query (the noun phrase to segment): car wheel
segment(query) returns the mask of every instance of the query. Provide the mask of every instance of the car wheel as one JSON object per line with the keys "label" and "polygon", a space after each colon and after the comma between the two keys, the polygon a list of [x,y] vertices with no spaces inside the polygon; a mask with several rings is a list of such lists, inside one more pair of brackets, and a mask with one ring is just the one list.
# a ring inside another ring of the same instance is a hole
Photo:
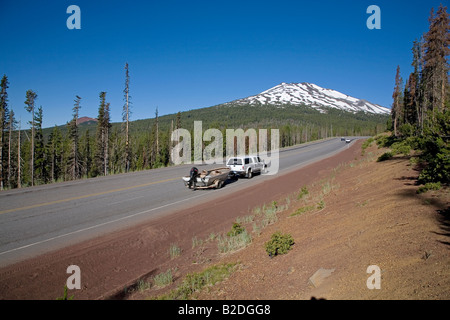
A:
{"label": "car wheel", "polygon": [[252,172],[251,168],[250,170],[249,170],[247,175],[248,179],[251,179],[253,175]]}

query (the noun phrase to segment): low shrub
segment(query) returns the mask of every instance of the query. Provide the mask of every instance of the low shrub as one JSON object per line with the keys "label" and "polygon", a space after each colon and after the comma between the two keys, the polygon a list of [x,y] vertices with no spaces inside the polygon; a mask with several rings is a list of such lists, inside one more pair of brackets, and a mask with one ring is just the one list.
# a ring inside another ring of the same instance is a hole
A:
{"label": "low shrub", "polygon": [[170,269],[167,271],[154,276],[153,279],[154,285],[161,288],[171,284],[173,281],[173,276],[172,269]]}
{"label": "low shrub", "polygon": [[402,142],[397,142],[393,143],[391,147],[392,149],[393,154],[402,154],[406,156],[408,156],[411,152],[411,147],[407,141],[400,141]]}
{"label": "low shrub", "polygon": [[179,247],[175,244],[171,244],[169,248],[169,255],[171,259],[173,259],[181,255],[181,251],[182,251],[180,247]]}
{"label": "low shrub", "polygon": [[272,233],[271,239],[267,242],[265,243],[265,247],[266,251],[270,257],[274,257],[274,256],[282,254],[286,254],[291,248],[294,243],[294,240],[290,234],[282,234],[281,232],[277,232],[273,234]]}
{"label": "low shrub", "polygon": [[291,214],[292,218],[294,216],[300,215],[309,211],[314,210],[315,207],[313,206],[305,206],[307,207],[303,207],[298,209],[293,213]]}
{"label": "low shrub", "polygon": [[431,190],[440,190],[441,188],[441,183],[439,182],[434,183],[430,182],[431,183],[427,183],[424,185],[419,187],[417,191],[418,194],[424,193]]}
{"label": "low shrub", "polygon": [[245,230],[239,223],[235,222],[232,227],[231,231],[228,232],[227,235],[228,236],[230,237],[235,236],[242,233]]}
{"label": "low shrub", "polygon": [[251,234],[248,233],[247,230],[243,229],[243,231],[236,235],[232,236],[219,236],[217,239],[217,243],[219,252],[223,253],[227,253],[239,250],[240,249],[245,247],[252,242],[252,238]]}
{"label": "low shrub", "polygon": [[193,273],[187,274],[185,278],[182,282],[178,287],[167,294],[160,296],[156,297],[156,299],[163,300],[183,300],[190,299],[193,294],[200,291],[206,286],[210,286],[222,281],[230,275],[235,269],[237,265],[236,263],[231,263],[229,264],[215,265],[210,267],[199,273]]}
{"label": "low shrub", "polygon": [[393,153],[391,152],[386,152],[380,156],[377,160],[377,162],[380,162],[388,160],[392,158],[393,157]]}
{"label": "low shrub", "polygon": [[298,200],[302,199],[303,197],[309,194],[309,192],[307,188],[308,187],[302,187],[297,197]]}
{"label": "low shrub", "polygon": [[362,149],[364,150],[368,148],[371,145],[374,140],[374,138],[372,137],[370,138],[365,141],[364,142],[362,145]]}

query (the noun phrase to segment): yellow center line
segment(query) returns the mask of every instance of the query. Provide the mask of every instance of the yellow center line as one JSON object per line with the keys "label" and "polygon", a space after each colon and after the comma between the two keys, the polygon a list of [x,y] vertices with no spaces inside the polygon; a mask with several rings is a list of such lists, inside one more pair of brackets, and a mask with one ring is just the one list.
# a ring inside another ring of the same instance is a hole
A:
{"label": "yellow center line", "polygon": [[27,206],[18,208],[16,208],[0,211],[0,214],[2,214],[19,211],[37,208],[40,207],[72,201],[77,200],[108,194],[116,192],[124,191],[133,189],[152,185],[166,182],[173,181],[180,178],[172,178],[170,179],[162,180],[139,185],[110,190],[96,193],[92,194],[74,197],[58,200],[37,204]]}

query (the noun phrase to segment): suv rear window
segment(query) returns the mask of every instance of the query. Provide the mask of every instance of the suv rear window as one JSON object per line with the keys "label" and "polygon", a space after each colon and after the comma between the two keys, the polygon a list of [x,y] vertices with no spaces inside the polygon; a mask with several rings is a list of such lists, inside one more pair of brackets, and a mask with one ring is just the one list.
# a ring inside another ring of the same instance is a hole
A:
{"label": "suv rear window", "polygon": [[242,160],[238,158],[230,158],[228,162],[228,165],[242,165]]}

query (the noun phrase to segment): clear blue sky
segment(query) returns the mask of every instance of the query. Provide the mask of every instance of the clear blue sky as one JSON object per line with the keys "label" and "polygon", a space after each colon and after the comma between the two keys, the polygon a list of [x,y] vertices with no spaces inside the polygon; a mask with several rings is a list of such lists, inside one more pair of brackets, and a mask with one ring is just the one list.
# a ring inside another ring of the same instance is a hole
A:
{"label": "clear blue sky", "polygon": [[[40,1],[0,0],[0,29],[2,33],[0,48],[0,76],[6,74],[9,79],[9,104],[24,127],[30,116],[24,109],[25,93],[29,88],[38,93],[37,106],[43,106],[45,127],[64,124],[71,119],[73,103],[76,95],[82,96],[80,116],[97,117],[100,91],[107,91],[107,101],[111,103],[111,117],[113,122],[121,121],[125,77],[124,66],[128,61],[130,70],[130,93],[132,97],[132,120],[154,117],[157,106],[161,115],[215,105],[256,94],[283,82],[309,82],[387,107],[391,106],[396,65],[400,65],[405,80],[411,71],[412,42],[428,30],[428,19],[431,8],[437,9],[440,3],[448,7],[448,1],[361,0],[355,1],[263,1],[199,1],[193,0],[152,1],[94,1],[74,0]],[[67,7],[73,4],[81,8],[81,30],[70,30],[66,27]],[[381,30],[369,30],[366,26],[368,5],[377,4],[381,10]]]}

